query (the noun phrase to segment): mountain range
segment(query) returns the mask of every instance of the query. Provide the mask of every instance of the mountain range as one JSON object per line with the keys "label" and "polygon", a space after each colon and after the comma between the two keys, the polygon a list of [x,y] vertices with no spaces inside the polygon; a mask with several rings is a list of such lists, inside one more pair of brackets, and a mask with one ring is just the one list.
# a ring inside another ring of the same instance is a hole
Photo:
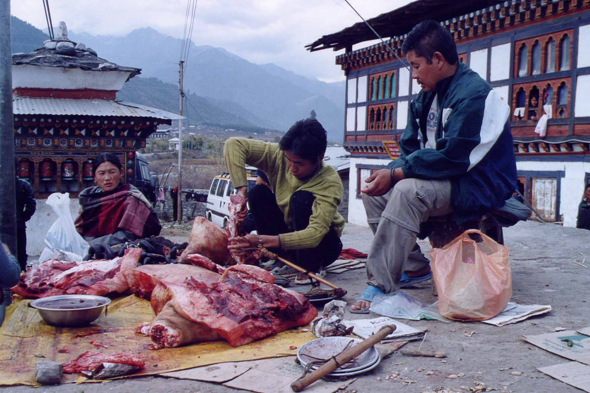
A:
{"label": "mountain range", "polygon": [[[255,127],[285,131],[297,120],[308,117],[313,109],[328,132],[328,139],[335,142],[342,142],[344,115],[344,82],[327,83],[301,76],[273,64],[254,64],[221,48],[205,45],[197,46],[192,43],[184,72],[184,87],[187,98],[184,114],[190,117],[191,123],[250,128]],[[178,89],[179,59],[182,40],[162,34],[150,27],[135,30],[124,36],[95,36],[85,33],[69,32],[69,39],[83,43],[97,52],[100,57],[121,65],[142,68],[142,75],[129,80],[117,95],[121,99],[177,112],[179,101]],[[43,32],[12,16],[13,52],[29,52],[42,45],[42,41],[49,38]]]}

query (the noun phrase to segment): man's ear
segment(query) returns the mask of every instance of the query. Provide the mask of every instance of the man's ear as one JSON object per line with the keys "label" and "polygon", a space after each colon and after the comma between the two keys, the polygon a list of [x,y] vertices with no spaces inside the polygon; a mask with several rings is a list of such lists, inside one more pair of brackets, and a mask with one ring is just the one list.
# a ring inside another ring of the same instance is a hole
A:
{"label": "man's ear", "polygon": [[434,65],[440,68],[446,61],[446,60],[442,54],[441,52],[435,51],[432,57],[432,61]]}

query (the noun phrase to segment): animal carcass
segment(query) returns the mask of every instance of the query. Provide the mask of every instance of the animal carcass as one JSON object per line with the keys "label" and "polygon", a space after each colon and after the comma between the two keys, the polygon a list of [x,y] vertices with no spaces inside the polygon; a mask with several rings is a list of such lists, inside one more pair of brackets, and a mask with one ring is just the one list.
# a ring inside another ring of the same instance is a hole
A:
{"label": "animal carcass", "polygon": [[123,293],[129,288],[127,282],[121,273],[136,268],[142,249],[128,249],[123,257],[110,260],[100,260],[81,262],[66,262],[54,260],[50,260],[32,268],[23,275],[17,285],[12,288],[15,293],[24,297],[37,298],[59,295],[71,294],[106,295],[110,293]]}
{"label": "animal carcass", "polygon": [[228,233],[203,217],[196,217],[193,224],[189,238],[189,243],[187,247],[180,256],[179,262],[184,263],[189,254],[201,254],[216,263],[224,265],[232,260],[231,256],[227,248],[228,242]]}
{"label": "animal carcass", "polygon": [[[153,330],[164,318],[159,316],[165,312],[174,315],[175,320],[179,316],[196,324],[184,326],[174,321],[174,329],[168,329],[177,337],[191,337],[190,342],[210,341],[220,337],[226,340],[233,346],[237,347],[296,326],[306,325],[317,316],[317,311],[303,295],[274,285],[274,277],[268,272],[257,267],[246,265],[237,265],[227,269],[217,282],[209,285],[192,277],[179,284],[169,283],[162,281],[154,288],[151,298],[151,305],[157,316],[149,331],[149,335],[158,346],[163,347],[181,340],[166,338],[166,332],[156,335]],[[195,335],[183,329],[193,329],[200,325],[200,333]]]}

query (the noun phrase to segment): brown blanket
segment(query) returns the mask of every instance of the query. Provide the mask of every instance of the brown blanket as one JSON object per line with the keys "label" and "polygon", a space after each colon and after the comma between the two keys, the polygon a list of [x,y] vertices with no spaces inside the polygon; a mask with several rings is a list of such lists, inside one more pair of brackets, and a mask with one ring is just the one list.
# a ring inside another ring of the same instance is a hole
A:
{"label": "brown blanket", "polygon": [[105,193],[98,187],[93,187],[86,189],[78,196],[82,210],[75,222],[77,231],[86,238],[90,237],[94,238],[112,234],[120,230],[126,230],[141,238],[160,235],[161,225],[157,215],[143,194],[134,186],[126,184],[118,187],[114,190]]}

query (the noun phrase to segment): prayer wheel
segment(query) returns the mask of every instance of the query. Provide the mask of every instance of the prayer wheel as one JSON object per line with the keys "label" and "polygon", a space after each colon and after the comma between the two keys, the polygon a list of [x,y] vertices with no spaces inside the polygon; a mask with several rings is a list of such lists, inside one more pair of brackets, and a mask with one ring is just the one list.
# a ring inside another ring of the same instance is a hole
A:
{"label": "prayer wheel", "polygon": [[55,175],[54,164],[50,159],[45,159],[47,160],[42,161],[40,165],[40,174],[41,180],[54,180]]}
{"label": "prayer wheel", "polygon": [[18,171],[18,177],[22,179],[27,179],[31,178],[31,162],[27,160],[23,160],[19,162]]}
{"label": "prayer wheel", "polygon": [[75,176],[75,168],[74,161],[71,159],[67,159],[62,165],[62,180],[73,180]]}
{"label": "prayer wheel", "polygon": [[88,160],[83,163],[83,168],[82,172],[83,178],[84,181],[93,180],[93,160]]}

